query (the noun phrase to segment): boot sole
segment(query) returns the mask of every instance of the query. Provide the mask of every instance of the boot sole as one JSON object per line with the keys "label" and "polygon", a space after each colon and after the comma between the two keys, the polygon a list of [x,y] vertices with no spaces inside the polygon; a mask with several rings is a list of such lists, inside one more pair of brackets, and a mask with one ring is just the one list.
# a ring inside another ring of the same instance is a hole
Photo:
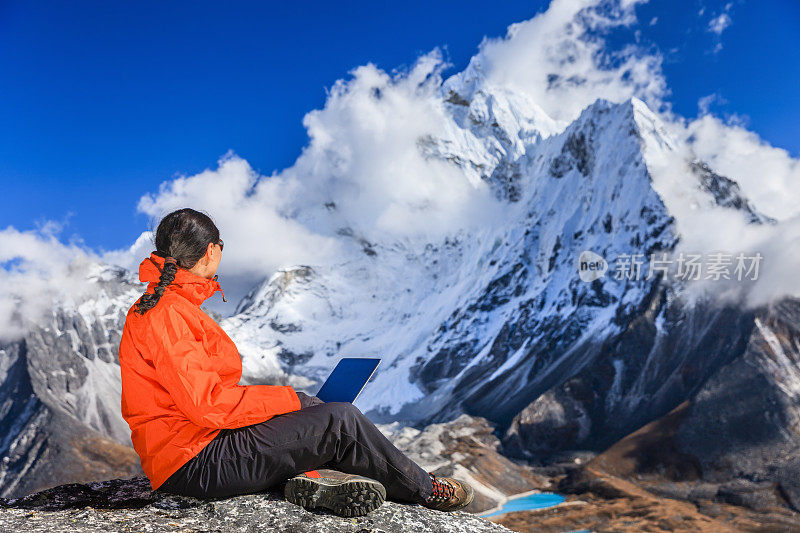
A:
{"label": "boot sole", "polygon": [[355,480],[351,481],[337,482],[316,478],[294,478],[288,481],[284,490],[287,501],[308,509],[325,508],[340,516],[349,517],[363,516],[381,506],[385,500],[385,489],[378,481]]}

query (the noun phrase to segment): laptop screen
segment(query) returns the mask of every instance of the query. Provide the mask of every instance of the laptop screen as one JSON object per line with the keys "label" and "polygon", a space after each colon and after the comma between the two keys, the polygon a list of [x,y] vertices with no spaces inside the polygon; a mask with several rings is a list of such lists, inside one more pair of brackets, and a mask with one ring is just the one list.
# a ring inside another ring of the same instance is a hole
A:
{"label": "laptop screen", "polygon": [[378,366],[380,359],[374,358],[342,358],[329,377],[322,386],[316,396],[324,402],[354,402]]}

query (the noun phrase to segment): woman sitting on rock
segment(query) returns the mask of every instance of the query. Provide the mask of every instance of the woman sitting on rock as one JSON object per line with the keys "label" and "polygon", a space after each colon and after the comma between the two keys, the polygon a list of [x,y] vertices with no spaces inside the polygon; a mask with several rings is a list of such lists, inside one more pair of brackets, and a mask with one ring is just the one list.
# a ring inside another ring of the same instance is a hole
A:
{"label": "woman sitting on rock", "polygon": [[146,291],[128,310],[119,349],[122,383],[121,413],[130,426],[132,442],[154,490],[203,498],[217,498],[262,491],[284,482],[287,499],[306,508],[324,507],[342,516],[361,516],[380,506],[385,498],[445,511],[459,510],[471,502],[474,490],[464,482],[430,475],[396,448],[356,407],[349,403],[327,403],[286,386],[238,385],[243,368],[237,348],[225,332],[199,306],[221,288],[215,275],[224,247],[217,227],[207,215],[188,208],[172,212],[159,223],[155,237],[155,251],[139,265],[139,280],[148,283]]}

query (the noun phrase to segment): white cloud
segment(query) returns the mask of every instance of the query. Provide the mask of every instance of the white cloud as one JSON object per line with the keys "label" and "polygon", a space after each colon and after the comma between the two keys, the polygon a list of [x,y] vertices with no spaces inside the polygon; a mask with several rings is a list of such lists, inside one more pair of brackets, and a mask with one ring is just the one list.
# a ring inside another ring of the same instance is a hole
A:
{"label": "white cloud", "polygon": [[26,331],[32,321],[37,321],[51,310],[54,301],[77,301],[92,293],[92,285],[87,282],[87,268],[98,259],[89,251],[77,244],[65,245],[58,240],[58,234],[62,229],[61,224],[49,221],[37,230],[20,231],[13,227],[0,230],[0,339],[11,340],[18,338]]}
{"label": "white cloud", "polygon": [[[798,162],[784,159],[785,153],[763,143],[750,132],[738,131],[737,127],[727,126],[709,115],[689,124],[686,134],[689,138],[696,127],[709,127],[705,121],[714,120],[719,129],[706,138],[705,133],[691,142],[678,142],[676,157],[650,158],[648,162],[654,185],[675,219],[676,229],[681,239],[671,256],[673,260],[680,254],[701,254],[705,270],[709,262],[709,254],[720,253],[727,254],[733,263],[730,267],[730,280],[705,279],[707,271],[703,271],[701,280],[688,282],[686,295],[690,300],[702,296],[747,306],[759,306],[785,295],[800,296],[800,277],[793,273],[800,261],[800,208],[796,207],[797,194],[786,200],[786,210],[776,224],[750,224],[738,211],[711,205],[699,206],[692,192],[694,184],[690,174],[678,161],[690,161],[699,156],[717,172],[738,181],[744,194],[762,211],[774,216],[778,199],[771,196],[768,188],[779,185],[769,181],[782,174],[779,180],[798,178]],[[737,280],[734,273],[735,258],[740,252],[749,258],[761,254],[758,278]],[[757,165],[767,163],[773,157],[773,166],[768,166],[774,173],[765,172]]]}
{"label": "white cloud", "polygon": [[653,26],[657,23],[658,19],[658,17],[657,16],[653,16],[649,23],[649,26]]}
{"label": "white cloud", "polygon": [[[722,209],[695,209],[691,203],[671,203],[670,208],[678,223],[678,231],[682,237],[679,250],[689,253],[721,251],[727,253],[761,254],[763,258],[758,279],[752,283],[712,281],[695,284],[693,294],[698,295],[706,291],[716,298],[739,302],[751,306],[762,305],[785,296],[800,297],[800,276],[795,275],[796,266],[800,261],[800,159],[794,158],[784,149],[773,146],[745,127],[735,114],[726,121],[708,112],[712,102],[725,100],[715,94],[699,99],[700,116],[692,121],[674,115],[669,127],[683,141],[684,157],[702,159],[716,172],[737,182],[743,195],[761,212],[777,220],[777,224],[750,225],[734,211]],[[656,170],[662,173],[662,183],[679,183],[681,171],[672,167]]]}
{"label": "white cloud", "polygon": [[666,90],[666,83],[661,70],[662,56],[656,53],[645,53],[636,45],[628,45],[619,50],[609,51],[602,34],[614,28],[633,25],[636,21],[634,8],[641,1],[631,0],[614,3],[585,0],[553,0],[548,10],[527,21],[512,24],[504,38],[484,39],[477,56],[472,59],[472,68],[482,71],[491,84],[505,87],[525,93],[555,120],[573,120],[585,107],[601,97],[613,101],[623,101],[632,96],[637,96],[653,108],[659,109]]}
{"label": "white cloud", "polygon": [[737,124],[728,124],[713,115],[706,114],[686,124],[686,135],[696,154],[718,172],[738,182],[745,195],[752,200],[759,209],[778,219],[788,219],[800,214],[800,161],[792,156],[785,150],[771,145],[752,132]]}
{"label": "white cloud", "polygon": [[[271,176],[259,176],[246,161],[232,154],[222,157],[217,168],[164,182],[157,193],[141,198],[138,209],[157,221],[172,210],[187,206],[207,212],[219,227],[226,244],[221,271],[226,295],[236,298],[258,280],[283,267],[298,264],[335,264],[367,244],[403,242],[409,249],[436,241],[463,228],[479,226],[500,213],[500,207],[485,182],[470,183],[456,166],[442,160],[425,158],[417,144],[422,136],[442,137],[450,119],[438,94],[443,63],[438,51],[421,57],[408,72],[389,75],[371,64],[354,69],[351,80],[336,82],[323,109],[309,112],[303,120],[311,140],[293,166]],[[148,234],[129,250],[108,253],[106,258],[131,269],[153,248]]]}
{"label": "white cloud", "polygon": [[[733,5],[732,3],[727,3],[724,7],[722,12],[717,16],[710,19],[706,28],[706,30],[714,35],[714,45],[711,50],[711,54],[715,54],[721,51],[723,47],[721,40],[721,33],[733,23],[729,13]],[[704,10],[701,10],[700,15],[702,16]]]}
{"label": "white cloud", "polygon": [[[302,194],[298,184],[286,181],[279,177],[263,178],[253,171],[247,161],[229,153],[220,160],[217,168],[206,170],[193,176],[185,176],[163,183],[158,193],[142,197],[139,203],[139,210],[157,221],[173,210],[188,206],[208,213],[216,223],[226,244],[224,256],[225,267],[250,273],[267,271],[292,260],[302,263],[316,261],[327,254],[332,243],[323,237],[317,237],[291,218],[291,199]],[[141,259],[142,246],[135,246],[131,253]],[[150,251],[154,246],[146,233],[140,240],[144,240]]]}
{"label": "white cloud", "polygon": [[721,34],[732,22],[731,17],[727,13],[723,13],[718,16],[712,19],[711,20],[708,25],[708,31],[720,36]]}
{"label": "white cloud", "polygon": [[698,99],[698,110],[700,115],[704,115],[709,114],[712,105],[716,103],[721,104],[726,104],[727,100],[718,94],[717,93],[713,93],[702,97]]}

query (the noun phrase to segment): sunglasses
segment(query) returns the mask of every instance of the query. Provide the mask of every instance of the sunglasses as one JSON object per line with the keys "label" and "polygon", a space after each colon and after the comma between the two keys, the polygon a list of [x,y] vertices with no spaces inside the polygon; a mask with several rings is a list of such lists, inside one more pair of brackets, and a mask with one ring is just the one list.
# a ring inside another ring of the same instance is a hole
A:
{"label": "sunglasses", "polygon": [[222,251],[224,246],[223,241],[222,239],[219,239],[217,244],[220,246],[220,251]]}

